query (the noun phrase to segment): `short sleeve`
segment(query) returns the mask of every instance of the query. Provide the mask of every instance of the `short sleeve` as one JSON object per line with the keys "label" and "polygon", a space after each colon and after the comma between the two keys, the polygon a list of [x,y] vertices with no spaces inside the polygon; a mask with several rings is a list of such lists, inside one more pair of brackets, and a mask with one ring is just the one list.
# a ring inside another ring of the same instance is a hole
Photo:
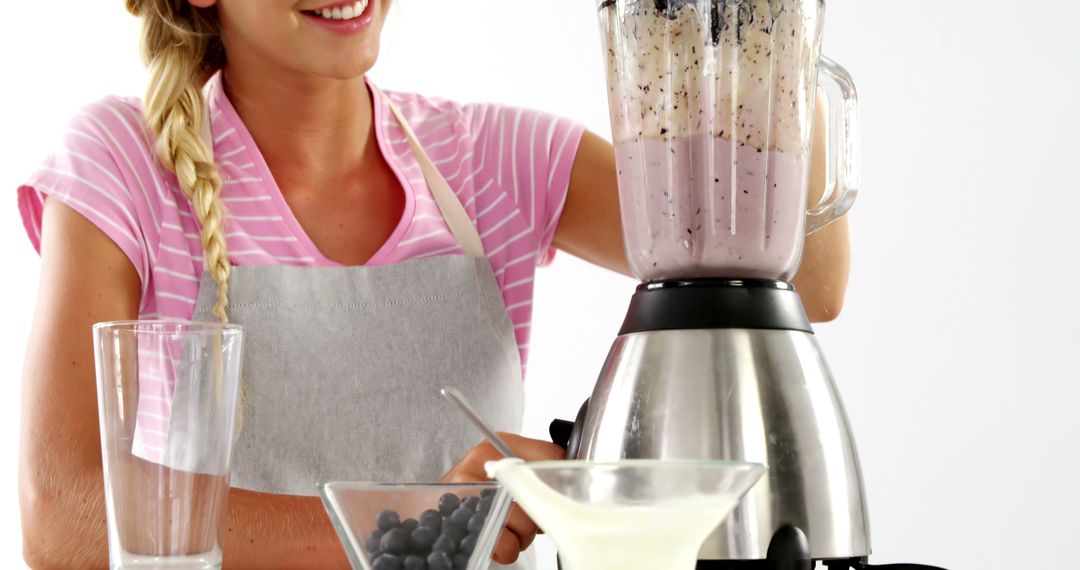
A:
{"label": "short sleeve", "polygon": [[489,104],[466,105],[466,113],[475,141],[474,161],[480,161],[488,177],[509,194],[517,208],[531,225],[536,237],[539,264],[549,264],[555,253],[551,246],[566,199],[576,154],[584,129],[581,124],[540,111]]}
{"label": "short sleeve", "polygon": [[149,273],[148,236],[154,231],[147,191],[139,192],[132,179],[139,176],[135,166],[146,161],[148,152],[138,111],[119,99],[111,98],[96,102],[81,109],[66,125],[55,149],[18,189],[19,210],[27,233],[34,247],[40,252],[43,209],[46,197],[58,200],[78,212],[114,241],[130,260],[144,284]]}

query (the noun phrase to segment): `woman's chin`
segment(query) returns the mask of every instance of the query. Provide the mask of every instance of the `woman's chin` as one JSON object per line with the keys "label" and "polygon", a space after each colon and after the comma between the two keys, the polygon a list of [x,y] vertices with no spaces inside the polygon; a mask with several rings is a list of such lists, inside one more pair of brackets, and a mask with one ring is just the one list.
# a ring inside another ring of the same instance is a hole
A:
{"label": "woman's chin", "polygon": [[355,53],[347,58],[340,57],[321,60],[313,64],[310,71],[316,75],[338,80],[350,80],[363,76],[375,65],[378,53],[376,49],[375,53]]}

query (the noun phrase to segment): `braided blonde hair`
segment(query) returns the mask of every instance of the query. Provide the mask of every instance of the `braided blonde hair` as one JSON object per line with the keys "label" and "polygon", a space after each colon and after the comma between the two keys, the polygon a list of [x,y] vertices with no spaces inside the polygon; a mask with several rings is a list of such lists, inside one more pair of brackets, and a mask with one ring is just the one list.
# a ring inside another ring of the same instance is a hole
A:
{"label": "braided blonde hair", "polygon": [[182,190],[192,203],[195,215],[202,226],[200,240],[204,255],[204,265],[217,284],[217,299],[212,313],[221,321],[227,323],[229,265],[223,228],[225,213],[220,199],[221,179],[213,160],[213,150],[199,137],[206,105],[200,88],[210,75],[224,65],[224,53],[216,10],[195,8],[186,0],[124,0],[127,10],[142,19],[142,51],[150,76],[144,102],[144,112],[149,125],[156,137],[156,154],[161,163],[176,174]]}

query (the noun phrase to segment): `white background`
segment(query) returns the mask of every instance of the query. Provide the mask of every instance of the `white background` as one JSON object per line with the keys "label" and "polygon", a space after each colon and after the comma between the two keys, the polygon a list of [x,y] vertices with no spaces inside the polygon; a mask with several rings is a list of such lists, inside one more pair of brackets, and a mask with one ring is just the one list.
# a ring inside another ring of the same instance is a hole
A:
{"label": "white background", "polygon": [[[847,406],[861,453],[869,498],[876,562],[924,561],[956,569],[1064,568],[1076,565],[1074,545],[1080,532],[1080,412],[1080,303],[1077,299],[1080,192],[1080,45],[1076,41],[1080,4],[1064,0],[1021,3],[1001,0],[911,0],[904,2],[830,0],[825,50],[852,72],[861,89],[863,128],[863,192],[853,212],[854,267],[845,311],[837,322],[817,328]],[[145,80],[137,53],[137,26],[118,2],[68,2],[6,2],[0,49],[4,85],[0,91],[0,185],[8,192],[0,210],[0,246],[5,263],[0,334],[0,528],[0,568],[21,565],[16,477],[20,374],[39,266],[18,219],[13,189],[49,149],[65,119],[78,107],[106,93],[140,94]],[[594,0],[400,0],[385,36],[383,57],[373,76],[385,87],[468,101],[490,100],[540,108],[578,119],[600,134],[609,132]],[[570,418],[589,391],[619,324],[634,283],[564,256],[538,276],[526,432],[542,438],[551,416]]]}

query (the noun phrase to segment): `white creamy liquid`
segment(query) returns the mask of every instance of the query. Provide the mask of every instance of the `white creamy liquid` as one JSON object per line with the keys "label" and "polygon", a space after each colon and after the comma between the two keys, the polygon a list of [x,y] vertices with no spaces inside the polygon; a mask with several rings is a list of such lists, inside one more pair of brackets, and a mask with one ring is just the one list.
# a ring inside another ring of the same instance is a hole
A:
{"label": "white creamy liquid", "polygon": [[655,570],[659,569],[688,570],[695,568],[701,545],[736,505],[740,497],[731,494],[685,496],[648,505],[630,505],[614,503],[585,504],[575,501],[551,488],[517,458],[486,463],[488,475],[497,479],[532,518],[556,543],[564,570]]}

